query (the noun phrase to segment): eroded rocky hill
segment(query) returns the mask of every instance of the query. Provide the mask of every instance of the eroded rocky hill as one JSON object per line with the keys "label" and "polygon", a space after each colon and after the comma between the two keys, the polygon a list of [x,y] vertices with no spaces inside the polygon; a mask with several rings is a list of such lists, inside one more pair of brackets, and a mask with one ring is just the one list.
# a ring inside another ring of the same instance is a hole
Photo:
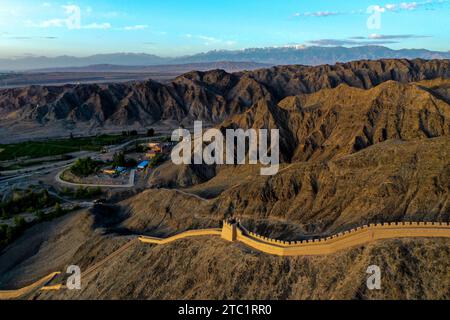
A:
{"label": "eroded rocky hill", "polygon": [[270,101],[259,101],[244,113],[233,116],[221,124],[221,128],[255,128],[280,129],[282,155],[284,159],[290,161],[327,160],[336,156],[350,154],[375,144],[392,139],[411,140],[448,136],[450,132],[450,106],[443,90],[450,86],[450,80],[435,80],[432,87],[426,87],[427,83],[404,84],[396,81],[387,81],[374,88],[365,90],[342,84],[333,89],[324,89],[314,93],[288,97],[275,104]]}
{"label": "eroded rocky hill", "polygon": [[72,85],[56,87],[37,86],[0,90],[0,115],[2,119],[2,126],[23,121],[36,126],[45,126],[50,129],[65,124],[103,127],[135,124],[145,126],[161,120],[174,120],[184,123],[189,123],[196,119],[219,123],[232,115],[246,111],[260,100],[270,101],[276,103],[289,96],[315,92],[327,88],[335,88],[342,84],[357,88],[368,89],[390,80],[404,83],[450,76],[449,60],[381,60],[379,61],[360,61],[341,64],[312,67],[302,66],[285,66],[231,74],[221,70],[205,72],[191,72],[181,76],[164,85],[150,80],[141,83]]}

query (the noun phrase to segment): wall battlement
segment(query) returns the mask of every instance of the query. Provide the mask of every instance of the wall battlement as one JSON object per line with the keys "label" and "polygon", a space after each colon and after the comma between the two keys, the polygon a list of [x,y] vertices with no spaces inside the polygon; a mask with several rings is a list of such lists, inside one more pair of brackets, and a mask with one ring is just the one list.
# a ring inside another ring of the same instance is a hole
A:
{"label": "wall battlement", "polygon": [[266,253],[282,256],[296,256],[321,255],[334,253],[341,250],[379,240],[400,238],[435,237],[450,238],[450,224],[437,222],[395,222],[389,223],[369,224],[330,236],[317,239],[312,239],[300,241],[283,241],[269,238],[250,232],[238,223],[237,228],[237,236],[235,241],[239,241],[244,243],[253,248]]}

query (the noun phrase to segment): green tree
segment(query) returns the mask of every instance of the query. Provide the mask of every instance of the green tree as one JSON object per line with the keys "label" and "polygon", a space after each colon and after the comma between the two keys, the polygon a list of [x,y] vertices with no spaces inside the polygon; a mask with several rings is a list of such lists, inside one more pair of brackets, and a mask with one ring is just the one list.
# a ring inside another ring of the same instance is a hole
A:
{"label": "green tree", "polygon": [[147,130],[147,137],[153,137],[155,134],[155,130],[152,128],[151,128]]}
{"label": "green tree", "polygon": [[10,227],[9,227],[6,229],[5,238],[6,243],[10,243],[13,239],[15,235],[15,232],[16,228]]}
{"label": "green tree", "polygon": [[1,218],[5,220],[9,218],[9,216],[6,211],[5,208],[2,208],[1,213]]}
{"label": "green tree", "polygon": [[90,196],[92,197],[101,195],[103,192],[102,188],[98,187],[97,187],[90,189]]}
{"label": "green tree", "polygon": [[76,175],[80,177],[83,177],[88,176],[94,173],[98,170],[98,163],[90,158],[89,156],[88,158],[86,158],[78,159],[75,163],[70,169],[71,172]]}
{"label": "green tree", "polygon": [[48,190],[44,189],[41,193],[40,195],[39,202],[42,206],[46,206],[51,200],[51,198],[49,194]]}
{"label": "green tree", "polygon": [[112,165],[115,167],[119,166],[123,166],[122,167],[126,165],[126,161],[125,154],[122,152],[118,152],[120,153],[115,153],[113,157]]}
{"label": "green tree", "polygon": [[80,187],[76,190],[75,194],[75,198],[80,199],[85,198],[86,194],[86,189],[82,187]]}
{"label": "green tree", "polygon": [[45,220],[45,215],[41,210],[37,210],[35,214],[35,216],[39,219],[37,220],[41,221]]}
{"label": "green tree", "polygon": [[23,228],[26,224],[26,222],[24,218],[19,216],[15,216],[14,218],[14,222],[15,228],[17,228],[19,230]]}
{"label": "green tree", "polygon": [[56,203],[54,209],[54,214],[57,216],[59,216],[63,214],[63,209],[62,209],[60,204],[58,203]]}

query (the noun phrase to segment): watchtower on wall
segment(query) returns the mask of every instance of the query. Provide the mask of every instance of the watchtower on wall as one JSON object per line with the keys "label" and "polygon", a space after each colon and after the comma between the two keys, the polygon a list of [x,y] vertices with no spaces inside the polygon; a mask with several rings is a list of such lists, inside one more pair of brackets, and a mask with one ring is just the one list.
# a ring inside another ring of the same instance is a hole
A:
{"label": "watchtower on wall", "polygon": [[224,221],[223,224],[221,237],[226,240],[232,242],[236,241],[237,239],[237,225],[236,221]]}

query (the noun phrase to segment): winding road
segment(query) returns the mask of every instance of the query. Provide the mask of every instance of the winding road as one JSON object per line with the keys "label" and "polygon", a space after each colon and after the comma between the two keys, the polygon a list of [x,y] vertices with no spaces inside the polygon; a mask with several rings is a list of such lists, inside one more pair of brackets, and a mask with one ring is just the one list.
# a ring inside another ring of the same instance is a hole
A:
{"label": "winding road", "polygon": [[79,187],[91,187],[112,188],[133,188],[135,184],[135,178],[136,170],[134,169],[131,170],[128,184],[123,185],[91,184],[75,183],[66,181],[61,178],[62,174],[68,169],[66,168],[65,168],[57,174],[55,178],[55,181],[60,184],[68,186]]}

